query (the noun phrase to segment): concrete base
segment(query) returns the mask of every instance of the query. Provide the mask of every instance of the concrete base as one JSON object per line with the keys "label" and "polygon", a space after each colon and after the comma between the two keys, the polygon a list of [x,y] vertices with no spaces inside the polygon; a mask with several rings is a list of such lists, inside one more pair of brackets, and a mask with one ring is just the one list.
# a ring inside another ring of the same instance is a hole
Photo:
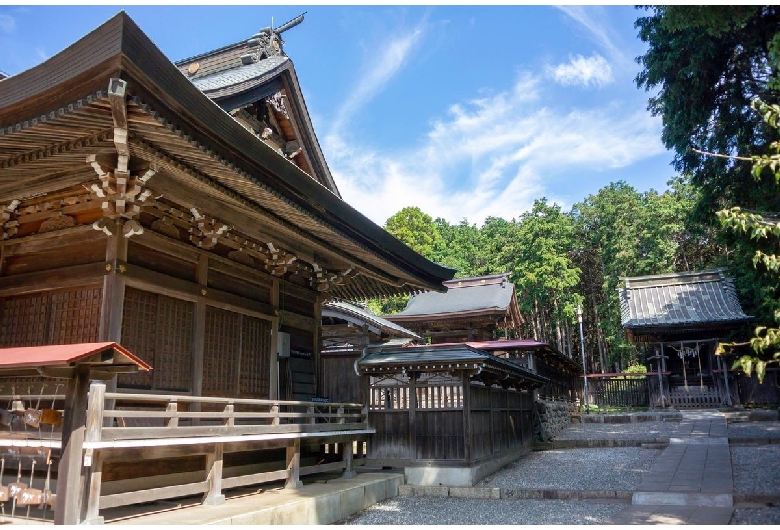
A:
{"label": "concrete base", "polygon": [[529,448],[504,454],[470,467],[461,467],[434,465],[424,466],[411,466],[403,468],[407,484],[422,486],[437,486],[472,487],[487,476],[498,471],[510,463],[517,460],[529,452]]}
{"label": "concrete base", "polygon": [[336,478],[323,483],[308,484],[296,491],[282,488],[228,499],[224,504],[217,506],[194,505],[177,509],[127,517],[119,514],[112,520],[111,514],[107,514],[106,524],[159,525],[201,525],[206,524],[229,525],[241,524],[262,525],[272,524],[301,525],[324,525],[338,522],[383,500],[396,497],[404,477],[398,473],[359,473],[357,477],[352,479]]}
{"label": "concrete base", "polygon": [[663,505],[670,506],[688,506],[711,507],[733,507],[733,495],[724,493],[720,494],[692,493],[664,492],[634,492],[632,499],[632,504],[636,505],[659,506]]}

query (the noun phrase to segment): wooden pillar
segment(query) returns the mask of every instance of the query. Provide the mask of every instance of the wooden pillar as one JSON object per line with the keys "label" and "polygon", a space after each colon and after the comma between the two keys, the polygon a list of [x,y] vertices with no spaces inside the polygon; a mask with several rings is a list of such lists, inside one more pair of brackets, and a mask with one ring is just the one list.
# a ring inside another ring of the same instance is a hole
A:
{"label": "wooden pillar", "polygon": [[302,483],[300,480],[300,439],[296,438],[293,442],[293,446],[288,446],[286,452],[286,464],[287,476],[285,486],[286,489],[299,489],[303,487]]}
{"label": "wooden pillar", "polygon": [[353,458],[354,444],[352,440],[345,442],[340,444],[343,457],[343,460],[345,467],[344,471],[341,476],[343,478],[353,478],[357,476],[356,472],[353,468]]}
{"label": "wooden pillar", "polygon": [[202,500],[202,504],[207,505],[216,505],[225,503],[225,497],[221,490],[222,477],[223,473],[224,449],[222,442],[214,445],[213,451],[207,455],[207,462],[206,466],[207,474],[207,482],[209,489]]}
{"label": "wooden pillar", "polygon": [[274,279],[271,286],[270,301],[277,316],[272,325],[271,343],[270,372],[269,399],[280,400],[279,385],[279,369],[278,346],[278,335],[280,327],[279,321],[280,297],[280,280]]}
{"label": "wooden pillar", "polygon": [[[83,469],[86,474],[88,486],[86,501],[86,511],[84,515],[83,522],[87,524],[102,524],[103,518],[99,516],[99,503],[101,494],[103,455],[102,451],[93,454],[92,450],[87,450]],[[92,383],[90,387],[88,402],[85,436],[85,442],[99,442],[102,437],[103,415],[106,387],[105,383]]]}
{"label": "wooden pillar", "polygon": [[[128,252],[128,239],[122,236],[121,222],[116,225],[115,233],[107,238],[106,253],[106,264],[111,266],[111,271],[103,277],[103,291],[100,320],[99,341],[121,343],[121,337],[125,288],[125,279],[120,268],[127,262]],[[113,376],[106,384],[106,391],[115,392],[117,388],[117,376]],[[115,408],[115,400],[110,400],[105,403],[105,407],[111,410]],[[114,419],[105,419],[105,427],[111,427]]]}
{"label": "wooden pillar", "polygon": [[312,360],[315,372],[314,381],[315,386],[314,391],[315,396],[320,395],[322,371],[321,349],[322,331],[322,304],[327,297],[321,294],[316,298],[314,310],[314,328],[313,333]]}
{"label": "wooden pillar", "polygon": [[[191,375],[192,386],[191,391],[193,396],[202,396],[203,378],[204,355],[206,328],[206,316],[207,308],[204,295],[195,301],[192,349],[192,377]],[[201,295],[207,290],[208,272],[209,262],[207,253],[200,253],[197,268],[197,280],[202,289]],[[189,410],[196,412],[201,411],[201,403],[189,403]],[[200,421],[196,418],[191,419],[192,425],[197,425]]]}
{"label": "wooden pillar", "polygon": [[417,458],[416,443],[417,439],[416,435],[417,433],[415,420],[415,416],[417,405],[416,387],[417,379],[417,373],[412,371],[409,375],[409,446],[410,450],[409,459],[416,462]]}
{"label": "wooden pillar", "polygon": [[60,525],[74,525],[81,523],[82,513],[82,502],[84,491],[83,477],[81,472],[82,464],[82,456],[86,425],[87,400],[89,389],[89,370],[85,367],[79,367],[73,378],[68,381],[65,400],[62,431],[62,451],[58,469],[58,475],[54,519],[54,523]]}
{"label": "wooden pillar", "polygon": [[466,463],[470,463],[472,459],[471,421],[471,402],[470,379],[468,372],[464,371],[461,377],[463,389],[463,418],[464,460]]}

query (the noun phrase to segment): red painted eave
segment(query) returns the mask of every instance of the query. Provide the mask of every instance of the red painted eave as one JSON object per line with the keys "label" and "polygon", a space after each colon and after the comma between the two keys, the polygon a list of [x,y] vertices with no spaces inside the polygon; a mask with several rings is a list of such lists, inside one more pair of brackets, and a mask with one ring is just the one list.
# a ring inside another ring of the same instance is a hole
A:
{"label": "red painted eave", "polygon": [[105,342],[101,343],[87,343],[26,347],[0,349],[0,369],[50,367],[75,365],[80,361],[87,361],[89,357],[103,353],[110,350],[115,354],[119,354],[126,358],[128,362],[137,365],[139,370],[147,371],[151,370],[151,366],[115,342]]}

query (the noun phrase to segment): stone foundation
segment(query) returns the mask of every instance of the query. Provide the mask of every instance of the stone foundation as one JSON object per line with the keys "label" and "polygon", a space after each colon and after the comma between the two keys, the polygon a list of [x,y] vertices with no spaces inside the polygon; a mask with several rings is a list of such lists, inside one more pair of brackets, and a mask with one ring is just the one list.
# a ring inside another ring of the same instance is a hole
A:
{"label": "stone foundation", "polygon": [[535,404],[536,413],[534,415],[534,440],[538,442],[547,442],[558,436],[572,421],[572,416],[569,403],[537,400]]}

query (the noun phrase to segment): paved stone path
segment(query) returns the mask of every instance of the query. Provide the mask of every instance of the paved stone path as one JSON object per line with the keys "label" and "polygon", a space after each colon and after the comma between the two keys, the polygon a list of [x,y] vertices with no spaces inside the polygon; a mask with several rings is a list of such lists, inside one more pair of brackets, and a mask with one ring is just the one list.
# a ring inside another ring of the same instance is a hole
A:
{"label": "paved stone path", "polygon": [[683,419],[670,438],[669,446],[662,453],[633,495],[631,505],[617,514],[610,520],[610,524],[728,524],[733,514],[733,478],[725,415],[717,411],[682,411]]}

